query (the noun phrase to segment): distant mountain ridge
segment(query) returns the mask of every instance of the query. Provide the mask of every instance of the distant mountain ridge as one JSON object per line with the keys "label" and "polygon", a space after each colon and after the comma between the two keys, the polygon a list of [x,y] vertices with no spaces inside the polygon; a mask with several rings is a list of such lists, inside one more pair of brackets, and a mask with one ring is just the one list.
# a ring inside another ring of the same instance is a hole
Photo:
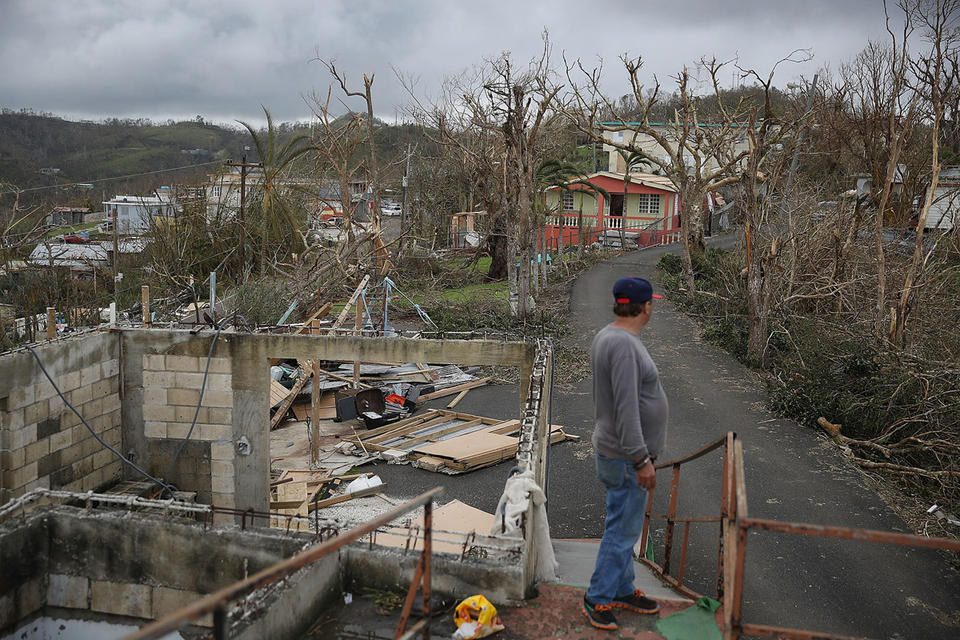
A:
{"label": "distant mountain ridge", "polygon": [[[226,128],[196,120],[159,124],[144,120],[126,120],[112,119],[101,122],[74,122],[50,115],[23,111],[2,110],[0,114],[0,180],[24,189],[76,182],[85,182],[197,164],[241,156],[244,144],[249,144],[249,134],[244,130]],[[198,168],[197,178],[210,170]]]}

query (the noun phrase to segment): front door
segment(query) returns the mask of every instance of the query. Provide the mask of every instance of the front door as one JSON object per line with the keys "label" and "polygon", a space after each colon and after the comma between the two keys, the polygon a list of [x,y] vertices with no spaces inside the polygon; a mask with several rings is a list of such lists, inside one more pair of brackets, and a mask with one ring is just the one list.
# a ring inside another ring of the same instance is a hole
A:
{"label": "front door", "polygon": [[623,194],[610,194],[610,215],[621,217],[623,216],[624,202],[624,198]]}

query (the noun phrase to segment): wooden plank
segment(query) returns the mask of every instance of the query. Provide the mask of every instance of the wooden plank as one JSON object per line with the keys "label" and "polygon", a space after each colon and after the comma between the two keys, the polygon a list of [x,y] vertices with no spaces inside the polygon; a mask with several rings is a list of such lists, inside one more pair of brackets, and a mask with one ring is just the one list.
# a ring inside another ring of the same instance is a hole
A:
{"label": "wooden plank", "polygon": [[[460,540],[453,542],[432,541],[432,551],[460,555],[463,551],[463,545],[470,533],[488,534],[494,523],[495,518],[493,514],[475,508],[456,499],[434,510],[431,525],[436,529],[451,533],[441,534],[446,539],[460,534]],[[385,546],[405,548],[409,542],[411,552],[422,547],[423,515],[412,521],[410,527],[392,527],[386,532],[377,532],[374,543]]]}
{"label": "wooden plank", "polygon": [[299,370],[300,374],[293,388],[288,392],[289,394],[282,402],[271,420],[270,427],[271,430],[275,428],[283,418],[307,381],[310,377],[310,373],[309,369],[305,370],[302,366]]}
{"label": "wooden plank", "polygon": [[452,409],[466,396],[470,389],[465,389],[460,391],[457,395],[447,406],[448,409]]}
{"label": "wooden plank", "polygon": [[[413,445],[418,445],[424,442],[433,442],[444,436],[448,435],[476,426],[481,423],[478,419],[473,421],[454,425],[429,434],[413,437],[401,442],[392,444],[390,448],[405,449]],[[453,436],[451,439],[462,436]]]}
{"label": "wooden plank", "polygon": [[314,502],[309,502],[309,510],[311,511],[351,500],[355,498],[371,496],[376,494],[387,488],[386,483],[354,492]]}
{"label": "wooden plank", "polygon": [[463,390],[467,390],[488,384],[491,378],[480,378],[482,379],[472,381],[455,386],[433,392],[429,394],[419,396],[418,402],[428,401],[433,399],[456,394]]}
{"label": "wooden plank", "polygon": [[[353,379],[349,377],[340,375],[330,371],[324,370],[321,372],[326,376],[342,381],[353,384]],[[357,386],[362,389],[369,389],[374,387],[361,382],[357,382]]]}
{"label": "wooden plank", "polygon": [[271,379],[270,390],[270,406],[273,407],[281,403],[286,398],[290,391],[279,382],[275,380]]}
{"label": "wooden plank", "polygon": [[488,433],[480,431],[471,433],[455,438],[416,447],[415,451],[434,457],[455,459],[454,460],[474,457],[499,451],[505,448],[516,447],[519,442],[517,438]]}
{"label": "wooden plank", "polygon": [[349,315],[352,308],[363,290],[366,286],[370,279],[370,275],[365,275],[345,305],[338,317],[328,331],[331,334],[340,327]]}
{"label": "wooden plank", "polygon": [[445,461],[442,459],[424,455],[417,458],[417,467],[430,471],[436,472],[445,467]]}

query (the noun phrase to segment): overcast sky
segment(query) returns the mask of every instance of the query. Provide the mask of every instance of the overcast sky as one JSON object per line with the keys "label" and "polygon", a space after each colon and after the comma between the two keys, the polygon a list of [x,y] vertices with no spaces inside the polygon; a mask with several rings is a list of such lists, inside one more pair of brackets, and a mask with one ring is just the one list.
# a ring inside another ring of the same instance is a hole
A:
{"label": "overcast sky", "polygon": [[110,117],[191,118],[200,115],[213,122],[261,121],[261,103],[279,120],[306,119],[310,114],[303,97],[316,90],[325,92],[330,77],[314,57],[333,58],[358,86],[364,72],[375,72],[374,96],[377,115],[390,121],[408,100],[392,69],[418,78],[418,92],[432,94],[443,79],[508,50],[520,64],[539,53],[543,28],[548,28],[558,68],[562,53],[594,65],[603,58],[607,90],[615,96],[629,91],[618,55],[644,56],[646,71],[665,78],[702,57],[738,58],[743,65],[764,70],[796,48],[811,49],[812,62],[784,67],[777,77],[780,86],[825,66],[835,69],[858,52],[868,40],[885,37],[881,0],[710,0],[632,1],[422,0],[375,1],[195,0],[0,0],[0,106],[12,109],[30,108],[74,119],[101,119]]}

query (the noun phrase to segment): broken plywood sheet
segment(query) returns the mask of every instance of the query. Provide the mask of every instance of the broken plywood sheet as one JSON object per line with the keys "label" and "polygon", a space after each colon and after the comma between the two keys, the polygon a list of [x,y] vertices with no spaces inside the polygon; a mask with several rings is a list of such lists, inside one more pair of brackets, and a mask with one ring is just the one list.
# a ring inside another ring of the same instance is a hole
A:
{"label": "broken plywood sheet", "polygon": [[[336,408],[335,404],[336,400],[335,394],[331,392],[325,392],[321,394],[318,405],[319,409],[316,418],[319,420],[330,420],[336,417]],[[303,421],[309,418],[314,419],[311,401],[293,405],[292,409],[297,420]]]}
{"label": "broken plywood sheet", "polygon": [[274,407],[282,403],[291,392],[279,382],[275,380],[271,379],[270,392],[270,408]]}
{"label": "broken plywood sheet", "polygon": [[414,451],[421,454],[439,458],[447,458],[458,460],[487,454],[511,447],[516,448],[518,438],[487,432],[473,432],[437,442],[417,446]]}
{"label": "broken plywood sheet", "polygon": [[[463,551],[463,545],[471,533],[487,534],[493,526],[494,515],[473,507],[457,500],[452,501],[433,510],[432,524],[434,529],[432,551],[449,553],[460,555]],[[392,547],[404,548],[409,544],[409,550],[423,550],[423,518],[421,514],[417,519],[413,520],[409,527],[391,527],[385,532],[381,531],[376,533],[375,544]],[[444,541],[436,540],[441,537]]]}

